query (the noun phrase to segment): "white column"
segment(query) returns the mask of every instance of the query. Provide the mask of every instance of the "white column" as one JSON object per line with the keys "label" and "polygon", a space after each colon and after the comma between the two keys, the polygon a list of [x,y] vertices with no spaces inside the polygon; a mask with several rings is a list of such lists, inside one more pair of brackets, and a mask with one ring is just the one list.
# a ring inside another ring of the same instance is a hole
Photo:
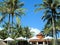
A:
{"label": "white column", "polygon": [[35,43],[38,45],[38,42]]}
{"label": "white column", "polygon": [[43,40],[43,45],[45,45],[45,42]]}
{"label": "white column", "polygon": [[32,42],[29,43],[32,44]]}
{"label": "white column", "polygon": [[47,45],[48,45],[48,41],[47,40]]}

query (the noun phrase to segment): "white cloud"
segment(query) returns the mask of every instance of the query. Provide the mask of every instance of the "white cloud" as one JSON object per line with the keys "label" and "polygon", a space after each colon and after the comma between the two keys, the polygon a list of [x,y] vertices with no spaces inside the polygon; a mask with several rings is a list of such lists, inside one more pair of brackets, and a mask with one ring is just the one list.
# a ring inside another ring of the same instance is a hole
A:
{"label": "white cloud", "polygon": [[30,32],[34,32],[33,35],[36,36],[39,32],[40,34],[40,30],[36,28],[29,28],[30,30]]}

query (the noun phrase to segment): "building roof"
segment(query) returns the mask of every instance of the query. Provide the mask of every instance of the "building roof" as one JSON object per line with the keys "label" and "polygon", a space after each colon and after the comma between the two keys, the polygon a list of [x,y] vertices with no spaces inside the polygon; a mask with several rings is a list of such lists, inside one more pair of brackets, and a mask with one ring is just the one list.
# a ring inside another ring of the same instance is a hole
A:
{"label": "building roof", "polygon": [[47,40],[41,39],[35,39],[33,40],[28,41],[31,42],[42,42]]}
{"label": "building roof", "polygon": [[33,38],[35,39],[31,39],[28,41],[33,42],[38,42],[36,41],[41,42],[46,41],[44,39],[44,35],[41,33],[37,34],[36,36],[38,39]]}
{"label": "building roof", "polygon": [[51,39],[53,37],[46,36],[48,37],[43,37],[45,36],[41,33],[40,33],[36,35],[36,38],[39,38],[37,39],[33,38],[35,39],[30,39],[29,42],[44,42],[45,41],[46,42],[51,40],[47,40],[43,38],[47,38]]}
{"label": "building roof", "polygon": [[35,36],[44,36],[42,35],[44,34],[40,33]]}

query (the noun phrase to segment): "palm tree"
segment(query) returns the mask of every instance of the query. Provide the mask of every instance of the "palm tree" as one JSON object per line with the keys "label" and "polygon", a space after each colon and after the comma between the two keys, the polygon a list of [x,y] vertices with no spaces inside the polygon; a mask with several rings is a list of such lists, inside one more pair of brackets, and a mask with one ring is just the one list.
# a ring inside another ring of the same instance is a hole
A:
{"label": "palm tree", "polygon": [[[9,22],[4,22],[6,23],[2,25],[3,29],[4,27],[3,32],[7,32],[6,33],[6,35],[11,37],[14,38],[15,36],[16,31],[14,27],[10,27],[10,29],[12,28],[13,29],[11,33],[11,31],[12,30],[8,30]],[[5,33],[3,33],[3,34],[4,34]],[[6,36],[6,38],[7,38],[7,37]]]}
{"label": "palm tree", "polygon": [[24,27],[25,35],[26,38],[28,38],[32,37],[32,33],[30,31],[29,27]]}
{"label": "palm tree", "polygon": [[[56,25],[56,20],[58,20],[60,16],[60,14],[59,16],[57,11],[56,11],[58,8],[59,6],[60,8],[59,1],[55,0],[43,0],[43,4],[41,4],[37,5],[41,7],[37,8],[36,12],[38,10],[45,9],[44,12],[45,10],[44,16],[42,18],[45,20],[47,20],[47,25],[48,23],[52,25],[53,29],[53,33],[54,41],[53,40],[54,44],[55,45],[56,45],[56,35],[55,37],[56,31],[56,27],[55,23]],[[35,6],[37,6],[36,4]]]}
{"label": "palm tree", "polygon": [[[53,36],[52,33],[53,35],[53,29],[51,24],[46,24],[44,29],[43,29],[45,34],[50,34]],[[57,32],[60,31],[60,24],[59,26],[60,20],[59,20],[56,22],[56,34],[59,34]],[[51,33],[49,33],[49,32],[50,32]],[[57,38],[57,35],[56,36]]]}
{"label": "palm tree", "polygon": [[0,38],[4,39],[8,37],[7,32],[6,30],[1,30],[0,33]]}
{"label": "palm tree", "polygon": [[[8,0],[10,1],[6,4],[10,5],[10,10],[11,8],[10,13],[12,16],[12,23],[13,23],[13,17],[16,16],[22,17],[20,16],[24,14],[24,8],[21,7],[25,4],[23,3],[18,0]],[[12,25],[13,25],[13,24],[12,24]]]}
{"label": "palm tree", "polygon": [[23,36],[24,38],[24,32],[23,27],[19,24],[21,23],[17,24],[19,23],[16,23],[14,29],[15,27],[15,32],[16,30],[15,34],[15,38],[18,37]]}
{"label": "palm tree", "polygon": [[1,4],[0,9],[1,9],[0,12],[3,12],[0,14],[3,14],[1,17],[0,21],[3,21],[7,16],[8,14],[9,16],[9,22],[8,20],[9,24],[8,29],[9,31],[11,26],[10,25],[10,17],[12,17],[12,27],[13,25],[13,17],[15,17],[15,16],[20,18],[22,14],[23,16],[24,12],[25,9],[21,7],[25,4],[24,3],[19,1],[20,0],[2,0],[4,1],[0,2],[0,6]]}
{"label": "palm tree", "polygon": [[[8,36],[12,37],[12,38],[15,38],[24,35],[22,33],[25,32],[23,31],[21,26],[19,27],[17,24],[14,27],[10,27],[10,29],[12,28],[12,33],[11,30],[8,30],[9,22],[8,23],[6,21],[5,24],[2,25],[4,29],[3,29],[3,31],[2,31],[3,33],[2,34],[5,34],[5,36],[7,35]],[[7,38],[7,37],[4,37],[2,36],[3,38]],[[22,31],[22,32],[21,31]],[[6,33],[6,34],[5,33]]]}
{"label": "palm tree", "polygon": [[[9,23],[4,22],[6,23],[2,25],[3,29],[3,30],[0,31],[0,38],[4,39],[8,37],[10,32],[10,30],[8,30]],[[8,34],[8,32],[9,32],[9,33]]]}
{"label": "palm tree", "polygon": [[5,14],[2,16],[0,20],[3,21],[1,19],[5,19],[2,17],[6,17],[4,16],[6,13],[6,15],[10,14],[8,15],[16,16],[20,16],[20,18],[22,14],[26,14],[24,12],[25,9],[21,7],[25,4],[24,3],[19,1],[20,0],[2,0],[4,1],[0,2],[0,10],[1,14]]}

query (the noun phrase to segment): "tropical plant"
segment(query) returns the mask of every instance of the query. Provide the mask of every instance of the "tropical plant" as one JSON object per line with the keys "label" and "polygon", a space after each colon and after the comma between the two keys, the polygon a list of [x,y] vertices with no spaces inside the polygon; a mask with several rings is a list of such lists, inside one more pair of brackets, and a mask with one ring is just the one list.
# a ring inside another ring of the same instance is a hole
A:
{"label": "tropical plant", "polygon": [[29,27],[24,27],[25,35],[26,38],[28,38],[32,37],[32,31],[31,33]]}
{"label": "tropical plant", "polygon": [[[24,3],[19,1],[20,0],[4,0],[0,2],[0,13],[3,15],[0,15],[1,16],[0,21],[1,22],[5,20],[7,20],[4,18],[8,18],[7,19],[9,18],[9,20],[8,23],[9,21],[8,29],[9,31],[11,26],[10,23],[11,23],[10,20],[11,16],[12,18],[12,28],[13,26],[13,17],[14,19],[15,20],[14,16],[15,17],[17,17],[19,19],[21,16],[22,15],[24,14],[25,9],[21,7],[25,4]],[[10,15],[9,16],[9,17],[6,16]],[[6,22],[7,21],[5,21],[5,22]],[[11,30],[11,32],[12,32],[12,31]]]}
{"label": "tropical plant", "polygon": [[39,6],[41,7],[37,8],[38,9],[34,11],[36,11],[39,10],[37,11],[44,9],[44,12],[45,10],[43,17],[41,18],[45,21],[46,19],[47,23],[45,24],[49,24],[48,27],[49,25],[48,29],[51,25],[53,28],[52,27],[53,31],[54,42],[53,40],[54,44],[55,45],[56,45],[56,35],[55,37],[56,33],[56,25],[55,25],[57,20],[59,20],[60,18],[60,17],[59,13],[57,9],[60,9],[59,7],[60,7],[59,1],[57,0],[43,0],[43,4],[39,4],[34,6]]}
{"label": "tropical plant", "polygon": [[18,0],[9,0],[8,5],[10,5],[10,10],[11,8],[10,13],[12,16],[12,24],[13,22],[13,18],[14,16],[21,17],[21,15],[25,14],[24,11],[25,9],[21,7],[25,4],[23,3]]}
{"label": "tropical plant", "polygon": [[[46,26],[45,24],[44,31],[45,35],[48,34],[52,36],[53,36],[53,30],[52,25],[48,24]],[[60,24],[59,26],[60,21],[59,19],[56,23],[56,38],[57,36],[57,35],[60,31]],[[50,25],[50,26],[49,27],[49,25]]]}
{"label": "tropical plant", "polygon": [[0,38],[4,39],[8,37],[7,30],[1,30],[0,33]]}
{"label": "tropical plant", "polygon": [[[0,20],[2,21],[5,17],[7,15],[10,14],[8,15],[12,16],[12,19],[14,15],[15,16],[22,17],[20,16],[26,13],[24,13],[25,9],[21,7],[25,4],[24,3],[19,1],[20,0],[3,0],[1,3],[0,1],[1,5],[0,3],[0,7],[1,11],[0,9],[1,14],[3,14]],[[6,15],[5,15],[5,14],[6,14]]]}
{"label": "tropical plant", "polygon": [[[8,30],[9,22],[6,22],[2,25],[3,29],[3,30],[1,31],[6,32],[7,37],[5,38],[9,37],[12,37],[13,38],[15,34],[15,28],[10,26],[10,30]],[[13,29],[11,33],[11,27]],[[3,32],[2,34],[4,34]]]}

